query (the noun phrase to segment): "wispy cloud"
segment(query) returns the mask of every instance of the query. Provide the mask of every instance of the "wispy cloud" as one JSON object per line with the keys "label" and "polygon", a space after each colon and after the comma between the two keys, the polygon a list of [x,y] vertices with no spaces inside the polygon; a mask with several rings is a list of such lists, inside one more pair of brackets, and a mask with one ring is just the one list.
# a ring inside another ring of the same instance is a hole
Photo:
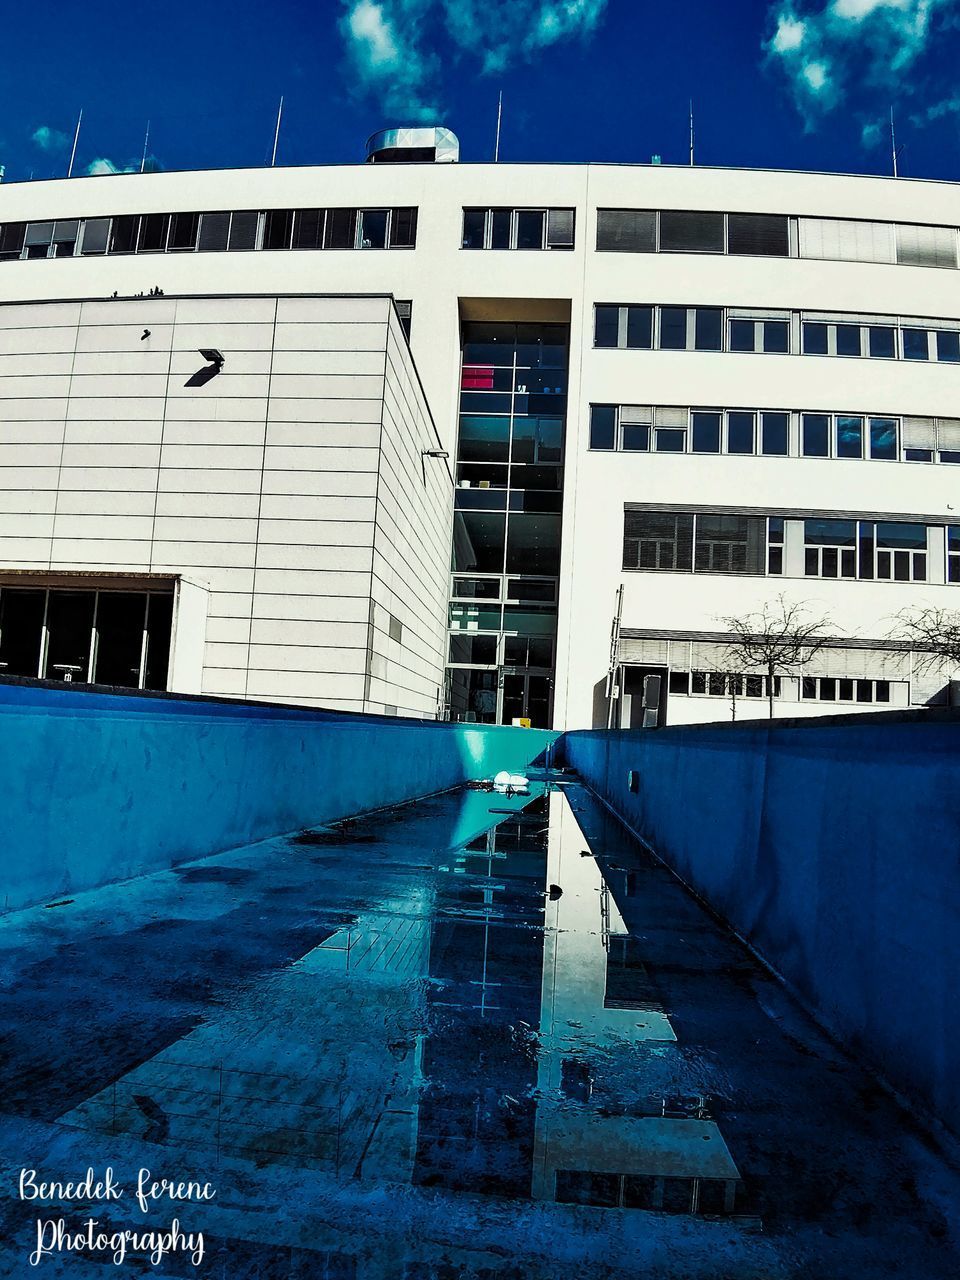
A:
{"label": "wispy cloud", "polygon": [[54,153],[66,150],[71,141],[71,135],[46,125],[40,125],[31,136],[31,141],[41,150],[48,153]]}
{"label": "wispy cloud", "polygon": [[[887,102],[911,89],[905,77],[931,46],[938,17],[958,4],[958,0],[825,0],[812,5],[801,0],[778,0],[771,10],[771,34],[765,46],[770,63],[785,73],[797,104],[809,128],[853,92],[884,93]],[[877,141],[873,127],[867,126],[864,141]]]}
{"label": "wispy cloud", "polygon": [[608,0],[343,0],[345,10],[339,27],[360,89],[378,98],[383,111],[398,123],[417,123],[438,120],[442,114],[439,104],[442,75],[441,45],[446,39],[458,55],[476,62],[482,75],[501,72],[511,65],[534,58],[544,50],[565,40],[592,35],[604,13]]}
{"label": "wispy cloud", "polygon": [[[97,157],[86,166],[84,173],[89,176],[100,176],[114,174],[139,172],[141,167],[141,159],[131,159],[123,163],[117,163],[106,157]],[[148,155],[144,164],[144,172],[150,172],[160,171],[162,167],[156,157]]]}

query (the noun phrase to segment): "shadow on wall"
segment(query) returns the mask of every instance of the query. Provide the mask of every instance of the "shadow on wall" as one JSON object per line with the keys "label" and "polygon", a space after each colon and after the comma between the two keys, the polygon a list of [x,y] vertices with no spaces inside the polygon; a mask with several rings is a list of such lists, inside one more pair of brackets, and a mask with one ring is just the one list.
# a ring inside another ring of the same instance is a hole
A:
{"label": "shadow on wall", "polygon": [[960,1026],[955,1001],[960,982],[960,810],[954,799],[960,790],[960,710],[946,709],[799,720],[682,727],[651,732],[574,731],[563,736],[562,756],[635,831],[778,971],[828,1028],[872,1064],[891,1083],[960,1135],[954,1096],[960,1069]]}
{"label": "shadow on wall", "polygon": [[558,735],[549,731],[422,721],[196,697],[83,691],[35,682],[0,680],[0,774],[5,780],[5,877],[1,907],[10,910],[166,867],[218,851],[434,793],[502,770],[521,771],[543,758]]}

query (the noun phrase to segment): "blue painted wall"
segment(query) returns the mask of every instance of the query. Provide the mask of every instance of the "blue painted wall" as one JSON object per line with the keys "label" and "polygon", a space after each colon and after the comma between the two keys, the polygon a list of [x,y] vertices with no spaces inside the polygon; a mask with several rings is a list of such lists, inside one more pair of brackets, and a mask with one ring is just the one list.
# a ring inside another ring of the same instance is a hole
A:
{"label": "blue painted wall", "polygon": [[0,906],[7,910],[49,900],[246,843],[431,793],[504,769],[521,770],[544,753],[558,735],[542,731],[347,714],[198,698],[127,696],[0,681],[0,776],[3,780],[3,855]]}
{"label": "blue painted wall", "polygon": [[[572,765],[636,832],[779,972],[830,1029],[894,1085],[960,1134],[956,1097],[960,1059],[960,714],[945,712],[764,724],[702,726],[642,732],[583,731],[566,734],[559,748]],[[631,769],[638,773],[636,793],[627,786]]]}

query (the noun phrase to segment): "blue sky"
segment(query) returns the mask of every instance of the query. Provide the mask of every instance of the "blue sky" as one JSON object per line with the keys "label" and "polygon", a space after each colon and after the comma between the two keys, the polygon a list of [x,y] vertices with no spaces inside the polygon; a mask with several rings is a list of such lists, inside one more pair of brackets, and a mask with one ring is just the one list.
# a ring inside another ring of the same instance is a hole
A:
{"label": "blue sky", "polygon": [[668,164],[687,161],[687,102],[694,98],[699,163],[889,173],[889,109],[895,107],[902,175],[960,179],[960,0],[471,0],[249,0],[206,4],[174,0],[156,8],[131,7],[128,0],[89,0],[69,21],[44,20],[41,39],[29,5],[7,14],[0,156],[8,181],[64,175],[78,111],[84,109],[75,173],[139,166],[147,120],[151,122],[150,151],[162,168],[260,166],[269,158],[278,99],[285,98],[278,163],[297,164],[359,161],[366,135],[386,123],[442,121],[459,134],[464,161],[492,159],[498,91],[504,96],[501,160],[647,162],[655,152]]}

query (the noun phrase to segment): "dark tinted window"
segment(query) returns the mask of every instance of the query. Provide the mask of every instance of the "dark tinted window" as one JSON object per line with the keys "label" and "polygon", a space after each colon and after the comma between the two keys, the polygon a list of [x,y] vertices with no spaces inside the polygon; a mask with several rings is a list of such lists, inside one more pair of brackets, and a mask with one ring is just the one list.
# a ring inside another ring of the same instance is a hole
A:
{"label": "dark tinted window", "polygon": [[214,212],[202,214],[198,243],[198,247],[201,252],[223,251],[227,250],[231,217],[230,212]]}
{"label": "dark tinted window", "polygon": [[4,587],[0,592],[0,674],[35,678],[38,674],[46,596],[45,590],[19,590]]}
{"label": "dark tinted window", "polygon": [[544,212],[540,210],[518,210],[517,215],[517,235],[516,248],[521,249],[539,249],[543,248],[544,226]]}
{"label": "dark tinted window", "polygon": [[728,253],[733,254],[772,256],[789,256],[788,218],[782,215],[738,214],[730,213],[728,217]]}
{"label": "dark tinted window", "polygon": [[664,252],[709,252],[722,253],[724,249],[724,215],[720,213],[693,211],[663,211],[660,215],[660,249]]}
{"label": "dark tinted window", "polygon": [[895,354],[895,329],[881,326],[870,326],[869,330],[868,345],[869,357],[874,358],[893,358]]}
{"label": "dark tinted window", "polygon": [[293,233],[293,247],[299,249],[317,249],[322,247],[324,227],[324,210],[316,208],[296,211],[294,220]]}
{"label": "dark tinted window", "polygon": [[508,209],[493,209],[491,215],[491,238],[490,247],[494,249],[510,249],[510,239],[512,211]]}
{"label": "dark tinted window", "polygon": [[337,208],[328,210],[327,214],[324,247],[334,249],[351,249],[355,247],[356,237],[357,210],[352,208]]}
{"label": "dark tinted window", "polygon": [[789,415],[785,413],[773,412],[762,413],[761,428],[761,451],[764,455],[773,456],[787,456],[789,448]]}
{"label": "dark tinted window", "polygon": [[802,455],[809,457],[829,457],[829,430],[830,420],[828,415],[812,414],[804,414],[802,421]]}
{"label": "dark tinted window", "polygon": [[728,417],[728,435],[727,448],[729,453],[736,454],[750,454],[754,453],[755,417],[753,413],[745,412],[729,412]]}
{"label": "dark tinted window", "polygon": [[390,247],[414,247],[416,243],[417,211],[415,207],[394,208],[391,215],[390,234]]}
{"label": "dark tinted window", "polygon": [[362,248],[386,248],[388,214],[386,210],[365,210],[360,213],[361,231],[360,244]]}
{"label": "dark tinted window", "polygon": [[595,346],[602,348],[611,348],[618,346],[619,318],[619,306],[597,305],[595,309]]}
{"label": "dark tinted window", "polygon": [[290,248],[293,223],[293,210],[271,210],[266,213],[265,218],[263,244],[263,249],[274,250]]}
{"label": "dark tinted window", "polygon": [[789,324],[785,321],[768,321],[763,322],[763,348],[764,352],[789,353]]}
{"label": "dark tinted window", "polygon": [[928,331],[923,329],[903,329],[903,354],[905,359],[920,360],[928,360],[929,354]]}
{"label": "dark tinted window", "polygon": [[686,349],[687,309],[675,307],[662,307],[660,313],[660,348],[665,349],[681,350]]}
{"label": "dark tinted window", "polygon": [[196,249],[200,218],[198,213],[179,213],[171,215],[168,248],[172,250],[193,250]]}
{"label": "dark tinted window", "polygon": [[590,432],[590,448],[599,449],[611,450],[615,448],[616,424],[616,407],[612,405],[592,405],[591,409]]}
{"label": "dark tinted window", "polygon": [[960,333],[943,331],[936,334],[937,350],[937,361],[960,362]]}
{"label": "dark tinted window", "polygon": [[693,412],[692,417],[692,452],[709,453],[718,453],[720,449],[721,414],[717,412]]}
{"label": "dark tinted window", "polygon": [[140,222],[139,237],[137,245],[137,252],[155,252],[165,250],[170,214],[151,214],[142,216]]}
{"label": "dark tinted window", "polygon": [[861,342],[861,331],[858,325],[837,324],[836,329],[836,346],[838,355],[847,356],[858,356],[862,355]]}
{"label": "dark tinted window", "polygon": [[648,451],[650,446],[650,426],[639,424],[623,424],[622,429],[622,448],[626,451]]}
{"label": "dark tinted window", "polygon": [[486,215],[486,209],[463,209],[463,224],[462,247],[472,249],[482,249],[484,245],[484,234]]}
{"label": "dark tinted window", "polygon": [[755,324],[754,320],[732,319],[730,323],[730,351],[737,351],[752,352],[755,348]]}
{"label": "dark tinted window", "polygon": [[803,354],[828,354],[828,324],[817,322],[804,322],[802,328]]}
{"label": "dark tinted window", "polygon": [[167,686],[167,676],[172,623],[173,595],[150,594],[147,617],[147,649],[144,687],[153,690],[165,690]]}
{"label": "dark tinted window", "polygon": [[96,624],[98,637],[94,681],[103,684],[137,688],[139,681],[147,596],[140,593],[100,592],[98,598]]}
{"label": "dark tinted window", "polygon": [[229,246],[229,250],[249,250],[256,248],[256,239],[259,220],[259,213],[255,211],[236,211],[232,213]]}
{"label": "dark tinted window", "polygon": [[695,346],[697,350],[705,350],[718,351],[722,349],[723,311],[718,308],[697,308],[695,314]]}
{"label": "dark tinted window", "polygon": [[895,460],[897,456],[897,425],[895,420],[883,418],[870,418],[870,455],[872,459]]}
{"label": "dark tinted window", "polygon": [[836,420],[836,456],[840,458],[862,458],[863,446],[863,421],[860,417],[838,416]]}
{"label": "dark tinted window", "polygon": [[602,251],[641,252],[654,252],[656,248],[656,213],[649,210],[631,210],[599,209],[597,227],[597,250]]}
{"label": "dark tinted window", "polygon": [[627,309],[627,332],[626,339],[628,348],[647,349],[652,348],[653,318],[653,308],[646,306],[632,306]]}

